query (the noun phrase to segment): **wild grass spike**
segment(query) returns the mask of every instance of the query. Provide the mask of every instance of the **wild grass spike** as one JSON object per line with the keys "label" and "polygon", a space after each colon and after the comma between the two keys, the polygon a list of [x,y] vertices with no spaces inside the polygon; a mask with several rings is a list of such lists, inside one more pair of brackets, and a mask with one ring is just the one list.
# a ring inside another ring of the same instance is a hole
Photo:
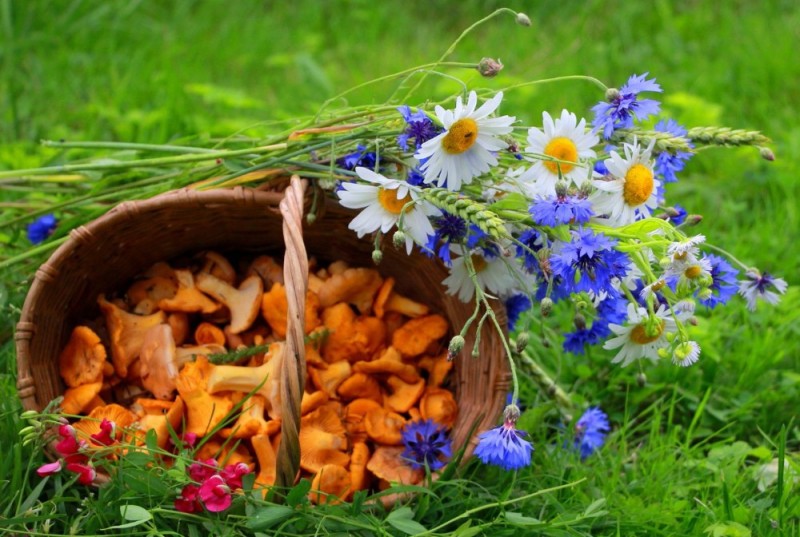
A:
{"label": "wild grass spike", "polygon": [[423,197],[436,207],[447,211],[477,226],[484,232],[496,239],[505,238],[509,236],[502,219],[483,205],[471,199],[462,196],[455,192],[439,188],[432,188],[424,191]]}
{"label": "wild grass spike", "polygon": [[757,146],[762,146],[771,143],[771,140],[759,131],[752,131],[741,129],[733,129],[725,127],[695,127],[688,130],[688,137],[692,142],[710,145],[731,146],[744,146],[748,145]]}

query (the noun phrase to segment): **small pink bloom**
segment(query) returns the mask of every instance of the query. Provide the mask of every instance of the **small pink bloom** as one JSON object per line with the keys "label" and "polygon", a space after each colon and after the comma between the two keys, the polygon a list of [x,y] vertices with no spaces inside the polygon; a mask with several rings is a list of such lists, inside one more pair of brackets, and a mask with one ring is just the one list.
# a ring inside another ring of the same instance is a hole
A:
{"label": "small pink bloom", "polygon": [[175,501],[175,506],[176,510],[187,513],[201,512],[202,508],[197,499],[199,488],[197,485],[189,484],[184,487],[179,497]]}
{"label": "small pink bloom", "polygon": [[100,432],[94,434],[90,436],[93,441],[101,445],[108,446],[116,442],[115,433],[116,428],[115,423],[105,418],[104,418],[100,425]]}
{"label": "small pink bloom", "polygon": [[196,443],[198,438],[197,434],[189,432],[186,432],[179,436],[177,444],[173,443],[172,437],[170,437],[169,442],[172,446],[181,449],[189,449],[193,448]]}
{"label": "small pink bloom", "polygon": [[207,479],[200,488],[199,492],[200,500],[208,511],[213,512],[218,512],[226,510],[230,506],[232,501],[231,496],[230,489],[225,483],[224,479],[220,475],[216,474]]}
{"label": "small pink bloom", "polygon": [[66,467],[68,471],[70,471],[79,474],[78,481],[80,484],[87,485],[91,485],[97,476],[96,472],[91,465],[76,463],[68,463]]}
{"label": "small pink bloom", "polygon": [[191,464],[188,469],[188,472],[191,479],[196,482],[201,483],[207,480],[208,478],[217,473],[217,461],[211,457],[202,461],[198,461]]}
{"label": "small pink bloom", "polygon": [[220,474],[228,486],[232,489],[242,488],[242,477],[250,473],[250,469],[248,465],[240,461],[239,463],[226,466],[221,472]]}
{"label": "small pink bloom", "polygon": [[62,470],[62,464],[61,460],[57,460],[57,461],[43,465],[37,469],[37,474],[41,477],[43,477],[55,474]]}
{"label": "small pink bloom", "polygon": [[55,444],[55,448],[59,455],[66,457],[67,456],[77,453],[82,446],[80,442],[78,441],[75,429],[67,424],[59,426],[59,433],[61,440]]}

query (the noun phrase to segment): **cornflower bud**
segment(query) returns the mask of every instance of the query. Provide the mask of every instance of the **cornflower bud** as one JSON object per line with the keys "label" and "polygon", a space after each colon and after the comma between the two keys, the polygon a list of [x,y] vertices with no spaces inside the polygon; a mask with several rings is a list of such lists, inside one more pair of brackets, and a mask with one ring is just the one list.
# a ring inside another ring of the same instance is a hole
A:
{"label": "cornflower bud", "polygon": [[401,230],[397,230],[393,236],[393,243],[396,248],[402,248],[405,244],[406,238],[405,233]]}
{"label": "cornflower bud", "polygon": [[530,18],[524,13],[520,12],[516,14],[516,22],[520,25],[527,27],[531,27],[531,22]]}
{"label": "cornflower bud", "polygon": [[497,75],[504,67],[502,63],[499,59],[495,60],[491,58],[486,57],[482,58],[477,67],[478,72],[484,77],[491,78]]}
{"label": "cornflower bud", "polygon": [[616,88],[608,88],[606,91],[605,97],[608,102],[612,102],[619,98],[621,94],[620,95],[620,91]]}
{"label": "cornflower bud", "polygon": [[540,308],[542,316],[545,317],[549,316],[552,311],[553,301],[548,297],[544,297],[540,303]]}
{"label": "cornflower bud", "polygon": [[523,352],[526,349],[529,342],[529,334],[526,332],[522,332],[517,336],[516,343],[516,351],[519,353]]}
{"label": "cornflower bud", "polygon": [[381,250],[377,249],[372,251],[372,260],[375,265],[379,265],[383,259],[383,255]]}
{"label": "cornflower bud", "polygon": [[460,335],[455,335],[450,341],[448,348],[448,361],[454,360],[456,356],[460,353],[463,348],[465,344],[465,339]]}

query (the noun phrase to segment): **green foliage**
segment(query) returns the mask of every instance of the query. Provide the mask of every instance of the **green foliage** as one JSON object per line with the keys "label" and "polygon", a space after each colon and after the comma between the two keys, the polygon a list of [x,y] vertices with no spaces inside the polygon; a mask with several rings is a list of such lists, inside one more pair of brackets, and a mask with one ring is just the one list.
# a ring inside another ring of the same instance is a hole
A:
{"label": "green foliage", "polygon": [[[563,354],[557,328],[571,326],[571,312],[557,308],[552,319],[523,319],[531,338],[527,351],[570,393],[577,408],[599,403],[609,414],[614,428],[604,449],[583,463],[571,449],[568,423],[529,377],[522,377],[523,423],[537,446],[532,467],[512,475],[471,461],[426,487],[389,489],[385,494],[411,492],[390,511],[377,498],[358,495],[352,504],[311,507],[306,496],[311,484],[304,480],[287,492],[284,505],[248,492],[224,515],[188,515],[172,510],[183,470],[156,470],[148,455],[132,454],[120,462],[121,478],[100,489],[72,484],[68,473],[40,479],[34,470],[45,461],[38,445],[21,445],[12,332],[31,277],[43,255],[34,256],[0,275],[0,469],[0,525],[17,533],[136,535],[522,535],[690,535],[735,536],[799,533],[800,507],[797,486],[800,428],[791,418],[800,406],[800,319],[798,283],[800,251],[788,236],[800,227],[800,108],[800,63],[794,61],[800,8],[792,1],[734,2],[721,10],[717,2],[589,2],[566,0],[556,10],[547,2],[527,3],[533,28],[516,27],[510,20],[497,20],[461,43],[453,59],[474,62],[484,56],[500,57],[507,68],[488,84],[500,86],[559,75],[592,74],[610,85],[621,85],[631,73],[651,72],[665,88],[664,110],[689,127],[718,123],[765,132],[773,141],[777,162],[765,163],[754,149],[706,149],[688,165],[678,184],[667,185],[667,196],[706,218],[686,233],[705,233],[744,261],[787,277],[791,286],[781,305],[748,315],[741,303],[723,310],[700,311],[694,333],[704,352],[700,364],[684,371],[665,363],[619,369],[602,350],[577,357]],[[37,146],[39,138],[209,145],[209,141],[240,135],[261,136],[292,127],[292,118],[315,113],[323,101],[360,82],[437,58],[456,34],[500,3],[474,0],[459,2],[255,2],[3,2],[0,11],[0,169],[20,169],[78,161],[90,152]],[[108,180],[99,172],[77,182],[66,173],[55,181],[0,181],[3,227],[0,232],[0,262],[14,252],[30,251],[23,225],[53,202],[79,201],[63,215],[53,241],[65,236],[72,224],[104,213],[111,201],[90,196],[113,185],[123,200],[131,184],[170,185],[179,175],[152,178],[145,170]],[[557,86],[527,86],[508,92],[509,108],[532,110],[523,122],[538,123],[533,111],[569,109],[583,115],[600,98],[590,85],[563,83]],[[358,89],[344,98],[351,104],[380,104],[395,88],[395,80]],[[415,95],[420,102],[430,92],[450,93],[459,84],[432,76]],[[223,163],[231,173],[252,163],[232,157]],[[108,151],[108,161],[132,159],[132,151]],[[524,213],[524,207],[511,203],[491,210]]]}

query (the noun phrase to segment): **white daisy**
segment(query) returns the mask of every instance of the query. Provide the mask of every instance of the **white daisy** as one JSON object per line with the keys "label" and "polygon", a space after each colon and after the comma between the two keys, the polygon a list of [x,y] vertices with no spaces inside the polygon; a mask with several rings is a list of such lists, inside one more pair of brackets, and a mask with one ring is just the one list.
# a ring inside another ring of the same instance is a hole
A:
{"label": "white daisy", "polygon": [[705,241],[704,235],[695,235],[697,236],[690,237],[683,241],[671,243],[668,247],[667,251],[670,256],[680,256],[690,254],[696,257],[699,253],[699,249],[697,246]]}
{"label": "white daisy", "polygon": [[669,345],[665,334],[677,332],[677,325],[668,309],[662,304],[656,312],[654,318],[650,318],[647,309],[628,304],[628,323],[624,325],[610,324],[609,328],[617,336],[607,341],[604,345],[605,349],[621,349],[613,359],[612,363],[622,362],[623,367],[640,358],[648,358],[654,361],[659,359],[658,350]]}
{"label": "white daisy", "polygon": [[700,354],[700,345],[693,341],[686,341],[678,344],[673,352],[672,361],[673,363],[682,367],[687,367],[697,362]]}
{"label": "white daisy", "polygon": [[615,151],[610,152],[610,158],[604,161],[611,179],[596,179],[591,182],[597,190],[590,196],[595,214],[606,215],[607,222],[611,225],[621,226],[632,223],[639,218],[650,217],[651,211],[658,205],[657,192],[660,182],[654,178],[653,165],[651,154],[656,140],[652,140],[647,148],[642,149],[635,140],[633,144],[624,144],[624,159]]}
{"label": "white daisy", "polygon": [[665,278],[678,277],[678,287],[688,286],[694,288],[701,286],[706,280],[706,285],[710,285],[712,268],[711,263],[707,258],[698,258],[691,253],[685,253],[683,254],[675,254],[663,273]]}
{"label": "white daisy", "polygon": [[[501,256],[486,256],[477,248],[469,253],[469,258],[476,274],[477,281],[481,288],[490,292],[495,295],[504,295],[511,291],[517,283],[511,272],[511,268],[504,261]],[[469,272],[469,268],[466,262],[467,258],[462,256],[453,260],[450,269],[450,274],[443,282],[448,288],[448,294],[457,295],[464,302],[470,301],[475,293],[475,286]],[[459,248],[453,247],[454,251],[464,252]]]}
{"label": "white daisy", "polygon": [[543,112],[543,130],[533,127],[528,130],[528,145],[526,152],[552,158],[536,159],[528,172],[536,187],[536,193],[545,197],[556,196],[555,186],[559,178],[559,170],[565,180],[580,187],[592,174],[592,169],[584,164],[587,160],[595,157],[596,153],[592,148],[600,141],[596,134],[586,130],[586,122],[583,118],[578,122],[576,115],[562,109],[561,117],[554,120],[547,112]]}
{"label": "white daisy", "polygon": [[[361,179],[372,184],[366,184],[355,182],[343,182],[341,190],[337,192],[342,206],[353,209],[363,209],[350,223],[348,227],[356,232],[360,238],[366,234],[379,230],[385,234],[397,224],[402,215],[402,229],[406,235],[406,251],[410,254],[414,242],[424,245],[429,235],[434,235],[434,230],[427,216],[436,213],[435,207],[420,199],[416,188],[403,181],[387,178],[364,167],[358,167],[354,170]],[[410,202],[414,203],[403,212],[404,206]]]}
{"label": "white daisy", "polygon": [[436,182],[441,187],[445,185],[449,190],[459,191],[462,183],[470,184],[473,178],[489,171],[491,167],[497,165],[497,158],[492,152],[500,151],[509,145],[498,136],[509,134],[512,130],[511,124],[517,119],[511,116],[487,117],[499,107],[503,95],[501,91],[476,110],[477,96],[475,92],[471,90],[466,107],[459,96],[454,111],[446,110],[437,105],[434,111],[446,131],[425,142],[414,156],[422,162],[420,169],[423,173],[426,183]]}

